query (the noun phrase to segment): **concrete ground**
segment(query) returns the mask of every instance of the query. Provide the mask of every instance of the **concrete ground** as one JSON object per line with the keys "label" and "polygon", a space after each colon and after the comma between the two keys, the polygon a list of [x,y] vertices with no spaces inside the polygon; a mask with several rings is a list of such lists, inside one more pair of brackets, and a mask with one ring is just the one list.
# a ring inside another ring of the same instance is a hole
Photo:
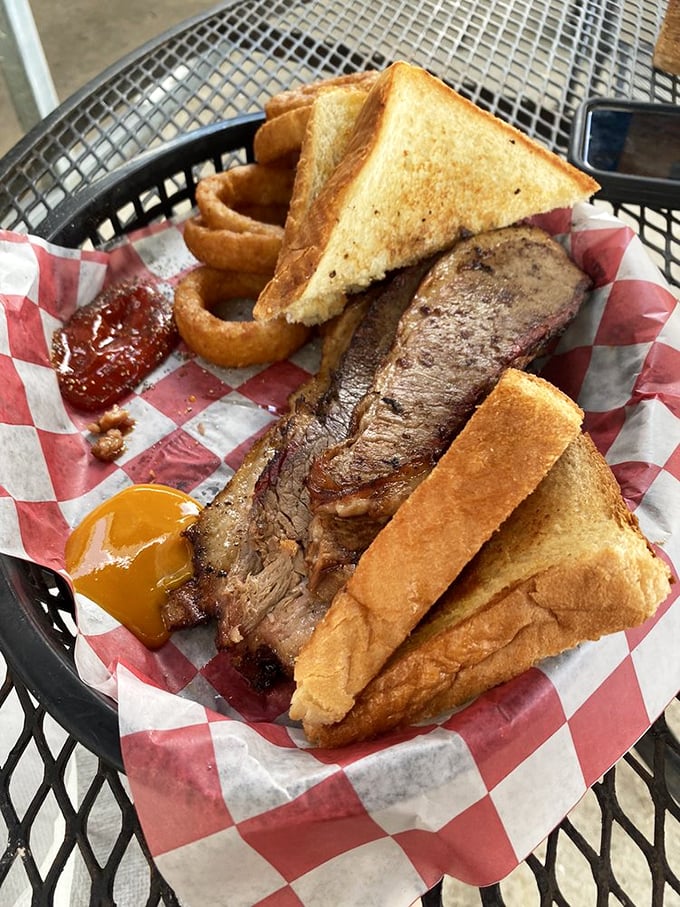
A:
{"label": "concrete ground", "polygon": [[[118,0],[114,4],[101,0],[32,0],[30,5],[58,99],[63,101],[104,69],[144,43],[185,20],[213,8],[216,4],[207,0],[159,0],[151,4],[140,3],[135,0]],[[0,66],[0,157],[22,137],[23,131]]]}

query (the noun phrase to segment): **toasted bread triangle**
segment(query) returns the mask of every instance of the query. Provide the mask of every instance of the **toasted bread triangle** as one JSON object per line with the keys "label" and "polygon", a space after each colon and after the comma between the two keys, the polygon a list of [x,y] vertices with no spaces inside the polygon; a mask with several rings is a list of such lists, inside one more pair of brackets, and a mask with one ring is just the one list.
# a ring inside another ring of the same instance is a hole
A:
{"label": "toasted bread triangle", "polygon": [[304,223],[297,225],[296,236],[279,259],[274,276],[260,296],[254,314],[265,320],[285,314],[288,320],[315,323],[323,322],[342,310],[348,294],[360,290],[395,268],[406,266],[453,244],[460,236],[506,226],[528,216],[561,207],[569,207],[593,194],[599,187],[594,180],[519,131],[484,111],[423,69],[398,61],[382,72],[364,102],[346,151],[310,206]]}
{"label": "toasted bread triangle", "polygon": [[381,672],[364,688],[346,719],[330,727],[310,728],[310,739],[323,746],[339,746],[440,714],[519,674],[543,659],[587,641],[640,624],[654,612],[670,591],[670,572],[664,561],[656,557],[623,500],[615,478],[588,435],[579,434],[538,487],[508,518],[416,629],[394,653]]}
{"label": "toasted bread triangle", "polygon": [[283,236],[280,259],[287,257],[289,249],[296,249],[299,245],[298,236],[305,226],[310,208],[314,201],[346,151],[359,113],[366,99],[367,91],[350,86],[321,90],[312,105],[303,140]]}
{"label": "toasted bread triangle", "polygon": [[306,730],[339,721],[353,706],[356,697],[505,519],[533,491],[580,430],[583,414],[575,403],[546,381],[515,369],[507,370],[426,478],[410,495],[361,557],[353,573],[301,651],[295,665],[296,688],[291,702],[290,717],[303,720]]}

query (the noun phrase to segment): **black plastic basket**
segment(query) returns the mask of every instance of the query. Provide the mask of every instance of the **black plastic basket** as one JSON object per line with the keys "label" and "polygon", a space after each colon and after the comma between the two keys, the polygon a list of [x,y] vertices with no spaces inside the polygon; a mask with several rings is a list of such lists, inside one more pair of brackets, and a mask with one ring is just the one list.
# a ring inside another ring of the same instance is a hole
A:
{"label": "black plastic basket", "polygon": [[[123,770],[115,702],[81,682],[74,661],[75,626],[73,597],[67,583],[54,572],[15,558],[0,554],[0,645],[12,670],[40,703],[73,737],[118,770]],[[219,171],[235,161],[252,161],[252,138],[263,117],[259,114],[246,115],[198,129],[136,159],[90,184],[87,188],[63,200],[42,223],[37,233],[48,241],[73,249],[89,244],[98,248],[135,229],[173,218],[194,203],[196,183],[207,167]]]}
{"label": "black plastic basket", "polygon": [[[71,736],[116,771],[123,771],[116,702],[81,682],[74,661],[75,629],[73,597],[67,583],[60,576],[33,563],[0,554],[0,647],[12,672]],[[142,155],[59,203],[35,232],[47,240],[67,247],[102,246],[135,229],[176,217],[193,205],[197,180],[208,170],[221,170],[235,162],[252,160],[252,138],[263,116],[252,113],[194,131]],[[563,841],[570,840],[589,862],[599,891],[616,893],[620,903],[630,903],[611,875],[610,859],[612,827],[619,825],[643,849],[658,894],[666,883],[678,892],[678,880],[668,865],[662,841],[656,848],[644,842],[617,803],[614,768],[594,788],[602,813],[602,854],[593,850],[567,818],[549,837],[545,863],[533,856],[526,861],[541,893],[542,903],[568,903],[561,897],[556,868]],[[656,814],[679,817],[680,746],[662,716],[636,746],[637,757],[627,753],[625,762],[648,786]],[[505,903],[499,884],[478,891],[482,905],[500,907]],[[422,897],[423,907],[441,905],[442,882]],[[174,894],[154,875],[154,885],[162,887],[163,903],[177,904]]]}

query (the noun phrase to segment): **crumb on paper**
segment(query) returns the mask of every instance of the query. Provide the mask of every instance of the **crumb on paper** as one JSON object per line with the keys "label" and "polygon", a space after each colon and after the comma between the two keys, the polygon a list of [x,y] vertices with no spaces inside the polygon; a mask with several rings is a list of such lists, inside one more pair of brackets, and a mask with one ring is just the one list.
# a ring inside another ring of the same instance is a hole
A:
{"label": "crumb on paper", "polygon": [[126,409],[121,408],[116,404],[111,409],[106,411],[99,420],[89,424],[87,428],[90,433],[98,436],[92,445],[91,452],[94,457],[103,462],[111,462],[116,459],[125,451],[126,447],[124,436],[130,432],[135,427],[135,421]]}
{"label": "crumb on paper", "polygon": [[110,429],[104,434],[100,435],[92,446],[91,451],[94,457],[103,462],[111,462],[116,459],[123,453],[126,448],[125,441],[122,432],[118,429]]}
{"label": "crumb on paper", "polygon": [[127,409],[122,409],[116,403],[112,408],[106,411],[99,420],[88,425],[88,431],[94,434],[103,434],[112,429],[117,429],[123,434],[127,434],[135,426],[135,420],[131,418]]}

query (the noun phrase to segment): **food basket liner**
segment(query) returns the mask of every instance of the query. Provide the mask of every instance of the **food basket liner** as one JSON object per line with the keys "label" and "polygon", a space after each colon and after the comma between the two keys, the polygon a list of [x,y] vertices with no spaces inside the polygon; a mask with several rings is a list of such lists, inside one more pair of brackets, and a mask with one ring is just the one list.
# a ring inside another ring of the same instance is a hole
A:
{"label": "food basket liner", "polygon": [[[546,661],[460,710],[376,741],[335,750],[313,749],[286,715],[288,689],[266,698],[253,693],[216,650],[210,626],[177,633],[163,649],[153,654],[100,609],[79,596],[76,659],[81,679],[118,700],[122,753],[136,807],[152,856],[184,904],[228,905],[409,905],[447,873],[477,887],[500,881],[540,843],[587,791],[642,735],[680,688],[680,608],[672,607],[679,586],[644,626],[603,638]],[[313,341],[284,363],[237,370],[220,369],[194,357],[182,346],[124,402],[136,422],[126,453],[113,463],[100,463],[90,455],[89,416],[64,407],[48,357],[52,331],[105,285],[129,277],[146,277],[169,293],[180,276],[196,264],[183,243],[181,222],[139,230],[106,252],[57,248],[35,237],[0,231],[0,366],[1,396],[0,550],[63,572],[63,548],[68,532],[94,506],[130,483],[156,481],[180,488],[206,504],[226,482],[251,444],[284,409],[288,395],[317,368],[318,349]],[[534,219],[559,239],[594,280],[594,291],[541,368],[542,374],[579,401],[585,411],[585,426],[609,462],[641,527],[676,574],[680,556],[680,316],[677,302],[633,230],[601,208],[582,204]]]}

